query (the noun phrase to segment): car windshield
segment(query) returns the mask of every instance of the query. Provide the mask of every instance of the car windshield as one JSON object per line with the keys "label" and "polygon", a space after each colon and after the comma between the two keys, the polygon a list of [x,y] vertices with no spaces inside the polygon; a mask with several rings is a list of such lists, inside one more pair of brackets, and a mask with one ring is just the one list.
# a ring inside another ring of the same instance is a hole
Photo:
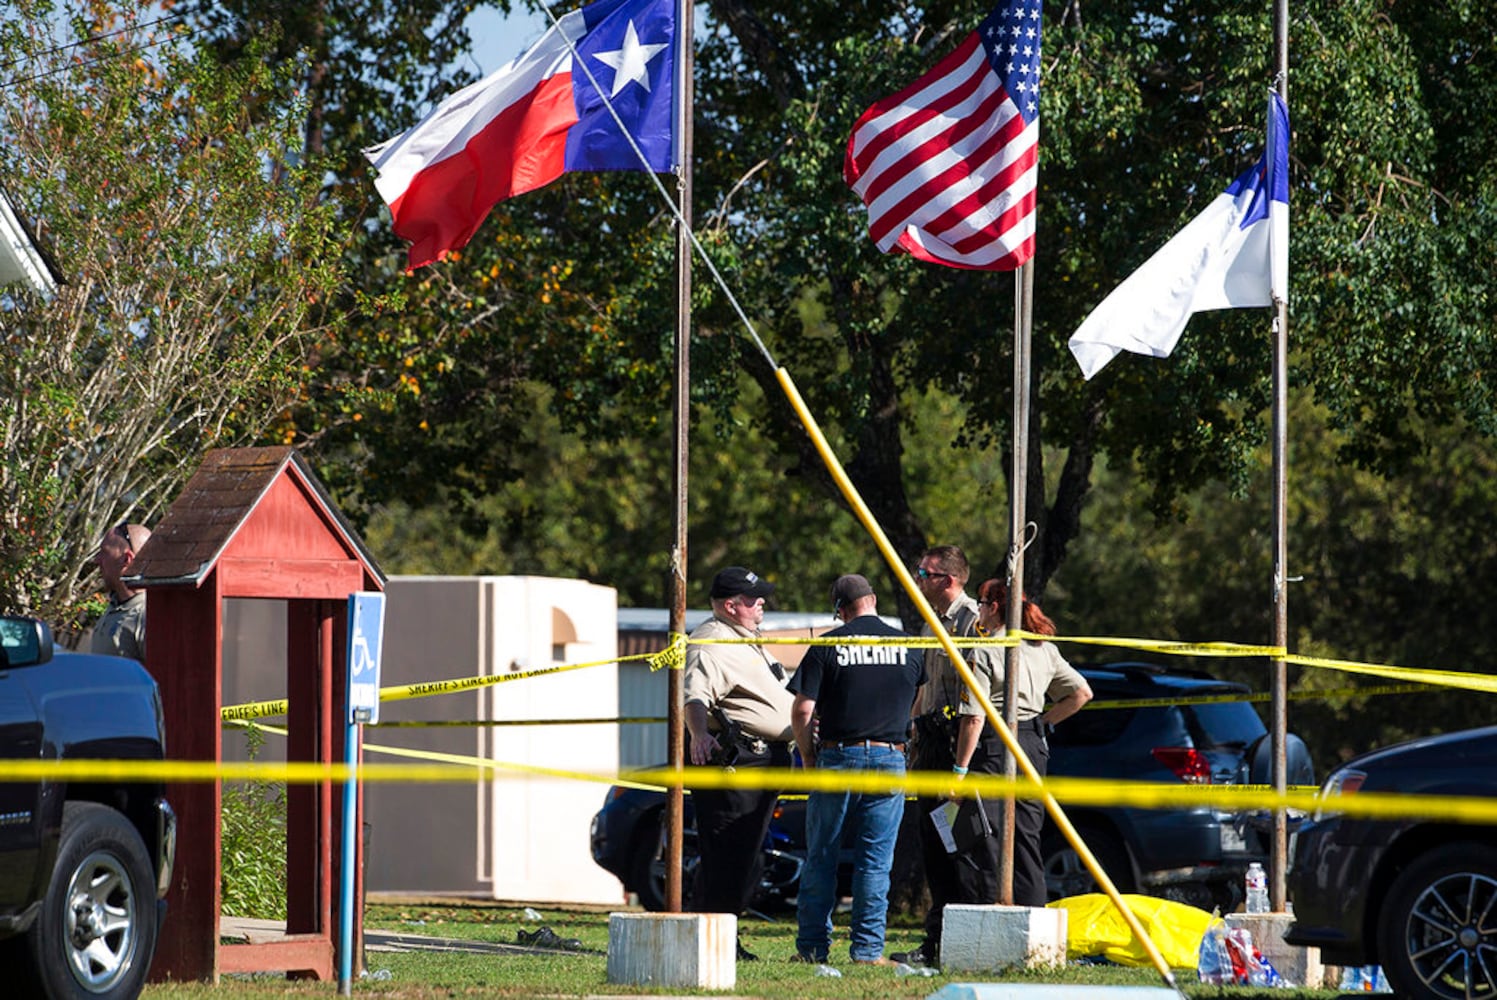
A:
{"label": "car windshield", "polygon": [[1195,725],[1191,727],[1199,748],[1245,748],[1265,734],[1266,728],[1254,709],[1248,702],[1231,702],[1190,706],[1195,719]]}

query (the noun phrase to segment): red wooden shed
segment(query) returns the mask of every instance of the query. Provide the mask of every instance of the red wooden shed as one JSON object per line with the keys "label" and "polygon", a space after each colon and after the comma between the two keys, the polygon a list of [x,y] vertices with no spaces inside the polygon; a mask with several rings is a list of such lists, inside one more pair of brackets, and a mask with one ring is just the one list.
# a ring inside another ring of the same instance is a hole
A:
{"label": "red wooden shed", "polygon": [[[159,684],[166,716],[168,756],[172,759],[222,762],[223,604],[233,597],[287,602],[288,761],[342,762],[347,597],[357,590],[384,590],[385,577],[301,456],[289,446],[211,450],[134,561],[132,585],[147,589],[147,667]],[[153,979],[212,980],[227,972],[279,971],[331,980],[335,974],[335,851],[339,828],[332,783],[287,787],[287,925],[285,938],[257,944],[220,944],[221,783],[199,782],[172,785],[167,792],[179,818],[178,851],[165,922],[152,971]],[[356,924],[355,971],[363,929]]]}

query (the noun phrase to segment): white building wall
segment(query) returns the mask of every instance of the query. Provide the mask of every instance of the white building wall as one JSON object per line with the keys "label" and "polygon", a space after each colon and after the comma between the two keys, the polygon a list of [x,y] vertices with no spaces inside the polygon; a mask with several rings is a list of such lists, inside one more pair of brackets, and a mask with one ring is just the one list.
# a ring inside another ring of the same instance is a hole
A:
{"label": "white building wall", "polygon": [[[491,758],[518,766],[519,770],[494,778],[492,820],[488,831],[495,898],[550,900],[555,902],[616,903],[624,897],[618,881],[591,861],[589,826],[619,765],[617,724],[588,723],[575,725],[490,727]],[[492,580],[491,659],[495,673],[516,673],[568,664],[609,663],[495,686],[485,693],[489,717],[495,720],[547,720],[617,718],[618,705],[616,591],[581,581],[517,576]],[[602,781],[586,781],[549,772],[608,776]]]}
{"label": "white building wall", "polygon": [[[625,899],[619,881],[591,861],[589,821],[602,804],[607,783],[543,774],[536,770],[612,775],[618,770],[618,727],[614,724],[367,729],[365,741],[517,764],[486,783],[372,785],[365,791],[370,841],[365,887],[372,892],[477,893],[497,899],[613,905]],[[389,582],[382,683],[386,686],[542,669],[560,664],[612,660],[616,653],[615,591],[583,581],[532,577],[393,577]],[[382,704],[380,720],[543,720],[617,717],[617,667],[612,664],[497,684],[487,688]],[[366,760],[402,760],[370,751]]]}

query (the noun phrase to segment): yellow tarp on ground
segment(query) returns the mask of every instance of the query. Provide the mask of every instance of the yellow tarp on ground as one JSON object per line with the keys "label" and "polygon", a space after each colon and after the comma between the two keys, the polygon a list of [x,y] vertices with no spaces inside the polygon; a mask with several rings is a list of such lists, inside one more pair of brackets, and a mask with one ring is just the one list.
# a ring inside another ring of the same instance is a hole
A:
{"label": "yellow tarp on ground", "polygon": [[[1148,955],[1110,899],[1100,892],[1056,900],[1047,906],[1068,911],[1068,961],[1088,956],[1100,956],[1122,965],[1147,966],[1152,964]],[[1124,898],[1171,968],[1197,968],[1200,944],[1213,918],[1212,914],[1185,904],[1143,895],[1125,894]]]}

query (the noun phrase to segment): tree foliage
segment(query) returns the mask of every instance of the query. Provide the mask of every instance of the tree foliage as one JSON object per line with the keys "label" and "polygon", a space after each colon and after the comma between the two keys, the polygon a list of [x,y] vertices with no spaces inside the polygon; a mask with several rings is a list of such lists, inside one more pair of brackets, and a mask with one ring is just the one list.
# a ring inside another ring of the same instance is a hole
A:
{"label": "tree foliage", "polygon": [[[1297,391],[1290,418],[1292,463],[1289,485],[1289,648],[1300,655],[1430,669],[1485,673],[1497,655],[1497,628],[1487,582],[1497,578],[1497,542],[1484,527],[1497,496],[1497,446],[1461,425],[1417,428],[1434,446],[1393,479],[1338,461],[1348,436],[1330,427],[1327,412]],[[1047,607],[1066,634],[1122,635],[1261,643],[1270,626],[1270,493],[1264,488],[1234,499],[1224,484],[1207,485],[1186,498],[1188,518],[1158,524],[1141,503],[1143,487],[1132,469],[1103,469],[1071,558],[1057,575]],[[1383,687],[1379,681],[1323,667],[1291,666],[1290,689],[1311,697],[1289,704],[1290,728],[1308,740],[1321,772],[1354,752],[1428,733],[1487,723],[1490,701],[1462,690],[1427,688],[1413,694],[1323,696],[1327,692]],[[1178,666],[1198,666],[1266,691],[1269,683],[1265,660],[1170,660]],[[1068,644],[1066,654],[1079,662],[1140,655]],[[1267,448],[1254,455],[1253,483],[1268,484]]]}
{"label": "tree foliage", "polygon": [[282,415],[303,384],[311,311],[339,285],[340,261],[328,212],[317,203],[320,173],[298,165],[300,120],[292,94],[260,58],[225,66],[181,43],[179,36],[98,4],[69,8],[66,28],[85,44],[68,46],[50,4],[25,0],[0,37],[0,54],[25,68],[25,79],[0,91],[0,173],[60,264],[66,281],[53,301],[11,291],[0,303],[5,363],[0,369],[5,464],[1,470],[0,605],[75,627],[95,586],[87,561],[106,527],[125,520],[151,522],[173,498],[208,448],[252,441]]}
{"label": "tree foliage", "polygon": [[[698,33],[695,183],[697,228],[764,337],[774,361],[790,370],[874,512],[907,559],[930,541],[962,538],[931,526],[909,476],[908,439],[925,415],[914,405],[933,390],[962,400],[967,418],[949,444],[1008,447],[1013,283],[1009,276],[953,271],[877,254],[865,236],[862,210],[839,177],[845,139],[861,109],[923,73],[987,12],[981,3],[712,0]],[[1190,492],[1210,482],[1246,489],[1271,389],[1267,313],[1240,311],[1198,316],[1167,363],[1122,356],[1089,385],[1082,382],[1063,344],[1085,313],[1257,155],[1273,68],[1271,12],[1216,0],[1187,6],[1149,0],[1113,5],[1070,4],[1047,12],[1029,513],[1040,529],[1027,564],[1029,589],[1041,594],[1077,537],[1099,460],[1136,468],[1152,485],[1148,506],[1162,519],[1183,517]],[[1493,101],[1492,10],[1471,2],[1426,9],[1358,0],[1295,4],[1292,13],[1293,373],[1346,434],[1335,460],[1395,474],[1430,446],[1423,429],[1461,418],[1477,434],[1495,429],[1490,392],[1493,232],[1491,131],[1480,126]],[[358,334],[367,360],[339,399],[341,423],[309,409],[298,427],[350,473],[343,485],[370,504],[398,495],[434,500],[438,480],[461,506],[522,475],[531,394],[516,389],[526,379],[550,386],[549,406],[570,426],[607,440],[659,426],[669,413],[673,241],[662,206],[643,177],[583,174],[503,205],[460,258],[406,281],[407,301]],[[736,317],[699,269],[692,394],[714,425],[697,429],[699,448],[747,420],[762,423],[772,447],[764,462],[835,497],[818,458],[781,398],[767,358],[746,342]],[[759,393],[741,397],[743,373],[759,383]]]}
{"label": "tree foliage", "polygon": [[[930,541],[968,541],[974,517],[1002,523],[1002,485],[986,481],[971,514],[946,518],[973,447],[1005,457],[1010,430],[1012,277],[946,270],[876,253],[866,238],[862,209],[840,179],[843,149],[857,114],[931,67],[988,9],[975,0],[915,4],[886,0],[710,0],[697,24],[694,176],[697,230],[762,334],[773,360],[790,370],[868,503],[907,559]],[[1064,343],[1084,315],[1258,154],[1273,65],[1271,10],[1213,0],[1191,5],[1139,0],[1116,5],[1073,3],[1047,9],[1028,511],[1040,530],[1026,565],[1028,590],[1041,595],[1079,538],[1101,463],[1135,471],[1150,485],[1144,506],[1165,524],[1187,517],[1194,492],[1209,485],[1241,498],[1254,485],[1271,388],[1267,313],[1238,310],[1196,317],[1173,358],[1161,363],[1124,355],[1090,383],[1082,383]],[[1493,9],[1471,1],[1432,7],[1310,0],[1291,8],[1292,375],[1341,433],[1329,462],[1396,476],[1429,452],[1432,431],[1460,418],[1472,434],[1491,435],[1492,189]],[[399,291],[321,357],[324,386],[296,416],[297,439],[317,448],[341,494],[354,504],[451,502],[481,536],[485,495],[535,481],[535,406],[601,443],[638,435],[662,448],[670,401],[673,233],[648,180],[633,175],[576,175],[501,206],[458,257],[405,280],[394,254],[365,258],[366,292]],[[698,268],[692,367],[696,447],[710,453],[750,424],[764,435],[763,465],[840,503],[808,440],[781,400],[769,360],[746,341],[736,316]],[[930,400],[959,400],[962,419],[929,451]],[[328,30],[356,32],[367,3],[339,6]],[[659,537],[666,538],[667,506],[655,505]],[[981,568],[1001,569],[998,547]]]}

